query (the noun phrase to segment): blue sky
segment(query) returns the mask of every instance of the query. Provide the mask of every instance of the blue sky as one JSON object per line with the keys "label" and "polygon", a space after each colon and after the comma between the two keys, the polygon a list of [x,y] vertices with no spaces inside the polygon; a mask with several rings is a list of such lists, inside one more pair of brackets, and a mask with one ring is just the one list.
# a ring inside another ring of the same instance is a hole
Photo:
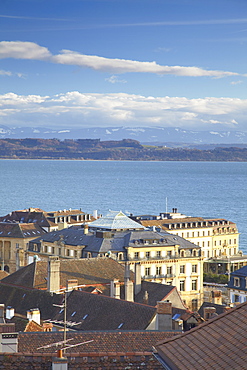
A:
{"label": "blue sky", "polygon": [[179,127],[198,130],[247,130],[247,101],[246,97],[247,75],[247,0],[241,0],[78,0],[2,0],[0,10],[0,125],[12,126],[77,127],[122,126],[135,127],[148,126]]}

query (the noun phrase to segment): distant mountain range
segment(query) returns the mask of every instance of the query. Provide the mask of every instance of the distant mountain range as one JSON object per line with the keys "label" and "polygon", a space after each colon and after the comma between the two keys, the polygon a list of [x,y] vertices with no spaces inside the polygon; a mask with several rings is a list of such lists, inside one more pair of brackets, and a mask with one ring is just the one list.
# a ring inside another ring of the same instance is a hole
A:
{"label": "distant mountain range", "polygon": [[61,129],[38,127],[20,127],[10,128],[6,126],[0,126],[0,138],[20,138],[42,138],[47,139],[56,138],[60,140],[69,139],[99,139],[103,141],[129,139],[138,140],[140,143],[148,145],[158,145],[172,147],[197,148],[204,149],[215,147],[219,145],[224,146],[232,146],[243,147],[247,145],[247,132],[239,131],[201,131],[187,130],[179,128],[149,127],[138,127],[134,128],[128,127],[107,127],[77,128],[61,128]]}

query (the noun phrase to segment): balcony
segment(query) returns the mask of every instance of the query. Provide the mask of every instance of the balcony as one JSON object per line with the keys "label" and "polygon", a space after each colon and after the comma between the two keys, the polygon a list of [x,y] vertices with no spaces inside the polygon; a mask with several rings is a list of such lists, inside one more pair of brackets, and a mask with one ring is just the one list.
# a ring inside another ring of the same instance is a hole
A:
{"label": "balcony", "polygon": [[131,261],[147,261],[164,260],[168,260],[182,258],[178,255],[180,254],[174,254],[176,255],[168,256],[155,256],[145,257],[147,256],[141,257],[129,257],[128,255],[128,260]]}
{"label": "balcony", "polygon": [[159,274],[157,275],[145,275],[141,277],[144,279],[157,279],[166,278],[164,279],[170,278],[174,278],[177,276],[174,274]]}

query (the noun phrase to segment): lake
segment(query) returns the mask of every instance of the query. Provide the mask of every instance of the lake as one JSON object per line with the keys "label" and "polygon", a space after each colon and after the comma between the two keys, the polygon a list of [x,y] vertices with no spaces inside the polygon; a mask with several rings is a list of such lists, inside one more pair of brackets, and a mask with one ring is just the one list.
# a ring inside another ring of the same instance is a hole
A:
{"label": "lake", "polygon": [[108,210],[120,210],[128,214],[157,214],[166,211],[166,203],[170,212],[174,208],[188,216],[216,217],[225,218],[236,223],[241,234],[240,239],[240,248],[247,254],[247,238],[246,221],[247,199],[246,193],[247,175],[247,163],[235,162],[154,162],[120,161],[79,161],[33,160],[0,160],[1,182],[1,192],[0,215],[2,216],[14,210],[32,207],[38,207],[48,211],[72,208],[91,213],[97,209],[99,213],[105,214]]}

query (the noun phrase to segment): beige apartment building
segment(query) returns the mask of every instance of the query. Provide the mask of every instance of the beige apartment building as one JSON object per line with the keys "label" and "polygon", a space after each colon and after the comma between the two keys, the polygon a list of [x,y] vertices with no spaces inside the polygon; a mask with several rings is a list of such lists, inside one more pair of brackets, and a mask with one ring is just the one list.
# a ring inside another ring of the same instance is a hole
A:
{"label": "beige apartment building", "polygon": [[149,230],[145,230],[143,226],[129,218],[121,212],[111,212],[105,217],[100,218],[83,228],[72,228],[51,232],[30,242],[28,253],[31,259],[35,254],[42,260],[48,259],[50,255],[58,256],[64,258],[83,258],[110,257],[125,265],[126,261],[130,264],[130,268],[134,271],[136,263],[140,263],[141,273],[142,278],[146,280],[166,284],[175,285],[180,292],[182,298],[188,307],[195,309],[202,303],[203,293],[203,260],[200,247],[180,237],[164,232],[160,232]]}
{"label": "beige apartment building", "polygon": [[132,217],[146,227],[158,227],[168,232],[179,236],[188,240],[202,248],[202,255],[205,259],[226,256],[228,257],[240,254],[239,251],[239,233],[236,224],[228,220],[219,218],[211,219],[199,217],[187,217],[187,216],[177,212],[177,209],[173,209],[173,212],[169,213],[162,213],[154,219],[148,219],[149,216],[138,216]]}

